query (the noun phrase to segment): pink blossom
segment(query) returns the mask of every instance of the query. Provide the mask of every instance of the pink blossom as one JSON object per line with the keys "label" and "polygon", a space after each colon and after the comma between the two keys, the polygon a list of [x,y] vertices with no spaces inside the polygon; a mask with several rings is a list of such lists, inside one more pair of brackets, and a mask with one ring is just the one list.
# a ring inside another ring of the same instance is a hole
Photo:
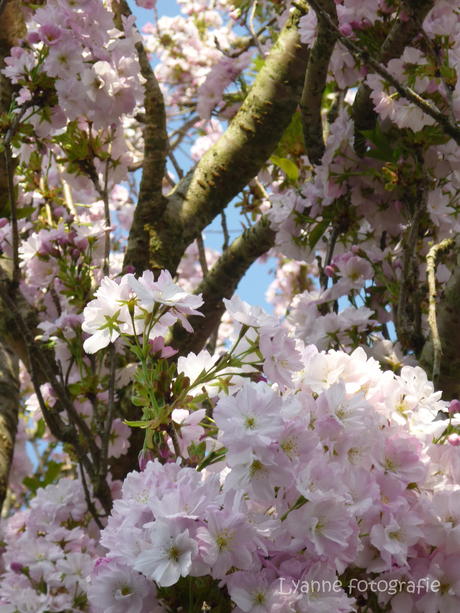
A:
{"label": "pink blossom", "polygon": [[180,576],[184,577],[189,574],[192,564],[192,559],[198,555],[198,545],[189,535],[189,530],[184,528],[179,522],[159,519],[153,525],[150,532],[150,539],[153,547],[142,552],[137,558],[134,569],[141,572],[163,587],[171,586],[179,580]]}
{"label": "pink blossom", "polygon": [[240,570],[249,570],[253,562],[252,552],[256,549],[253,539],[255,534],[254,527],[250,525],[246,516],[240,513],[231,514],[227,511],[207,511],[207,528],[198,528],[196,536],[200,539],[203,561],[211,566],[211,573],[214,578],[223,578],[232,566]]}

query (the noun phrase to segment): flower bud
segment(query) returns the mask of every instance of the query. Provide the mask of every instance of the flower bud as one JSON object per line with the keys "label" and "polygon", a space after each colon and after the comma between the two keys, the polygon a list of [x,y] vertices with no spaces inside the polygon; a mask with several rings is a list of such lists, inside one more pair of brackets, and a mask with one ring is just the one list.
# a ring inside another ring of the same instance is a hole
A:
{"label": "flower bud", "polygon": [[10,570],[16,574],[22,574],[23,568],[24,568],[23,565],[17,562],[12,562],[10,565]]}
{"label": "flower bud", "polygon": [[460,401],[457,399],[453,399],[450,403],[448,411],[451,414],[459,413],[460,411]]}
{"label": "flower bud", "polygon": [[353,30],[350,24],[348,23],[346,23],[339,27],[341,33],[345,36],[348,37],[350,37],[353,32]]}
{"label": "flower bud", "polygon": [[454,433],[447,437],[447,442],[448,440],[449,444],[455,447],[460,445],[460,437],[458,434]]}

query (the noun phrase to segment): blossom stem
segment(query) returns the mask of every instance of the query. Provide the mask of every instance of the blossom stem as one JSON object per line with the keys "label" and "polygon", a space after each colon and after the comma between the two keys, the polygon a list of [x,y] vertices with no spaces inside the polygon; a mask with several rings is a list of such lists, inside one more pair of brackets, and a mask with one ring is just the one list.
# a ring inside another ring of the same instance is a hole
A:
{"label": "blossom stem", "polygon": [[100,461],[99,474],[104,478],[107,474],[108,451],[111,429],[114,417],[115,407],[115,348],[112,342],[109,345],[109,369],[108,392],[108,408],[105,426],[101,434],[101,456]]}

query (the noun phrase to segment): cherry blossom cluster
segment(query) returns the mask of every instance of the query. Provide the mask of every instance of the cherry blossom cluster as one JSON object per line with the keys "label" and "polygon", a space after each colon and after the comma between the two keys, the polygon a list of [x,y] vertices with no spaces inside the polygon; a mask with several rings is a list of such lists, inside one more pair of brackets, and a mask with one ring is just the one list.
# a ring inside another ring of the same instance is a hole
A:
{"label": "cherry blossom cluster", "polygon": [[215,43],[216,38],[221,48],[228,48],[236,37],[223,22],[223,18],[219,11],[226,8],[228,3],[220,0],[211,8],[206,1],[197,2],[190,0],[180,2],[182,14],[175,17],[161,16],[157,25],[147,24],[143,29],[147,49],[151,52],[157,54],[161,62],[156,71],[157,76],[163,87],[163,92],[166,96],[167,106],[189,104],[196,96],[197,87],[203,83],[206,75],[222,56]]}
{"label": "cherry blossom cluster", "polygon": [[37,77],[36,66],[40,67],[38,72],[53,79],[58,101],[52,111],[51,119],[41,115],[37,104],[36,124],[46,135],[65,124],[66,119],[72,121],[83,115],[94,124],[96,129],[109,127],[112,123],[118,126],[120,115],[132,113],[138,99],[142,97],[142,90],[139,78],[140,67],[135,50],[132,30],[134,18],[124,21],[124,33],[114,29],[113,14],[96,0],[87,0],[77,3],[61,0],[55,3],[49,3],[34,12],[34,28],[30,28],[27,43],[13,49],[13,55],[6,59],[7,68],[2,72],[13,82],[21,85],[20,101],[33,100]]}
{"label": "cherry blossom cluster", "polygon": [[[163,271],[156,281],[151,271],[145,271],[138,280],[132,274],[124,275],[118,283],[107,277],[102,278],[101,286],[95,293],[96,298],[84,308],[82,330],[91,336],[82,345],[87,353],[95,353],[117,339],[121,335],[125,337],[146,333],[146,337],[152,339],[164,336],[169,328],[178,320],[191,333],[193,329],[187,320],[185,315],[201,315],[197,309],[203,304],[201,296],[195,296],[184,291],[173,281],[169,271]],[[151,321],[146,323],[147,315]]]}
{"label": "cherry blossom cluster", "polygon": [[35,498],[31,501],[29,509],[16,513],[2,527],[2,542],[4,549],[2,557],[3,567],[0,582],[0,610],[6,613],[21,613],[27,611],[87,611],[87,593],[90,586],[88,578],[101,551],[99,541],[99,529],[89,515],[82,483],[75,479],[62,478],[56,485],[49,485],[44,489],[39,489]]}
{"label": "cherry blossom cluster", "polygon": [[[374,605],[384,607],[392,595],[393,611],[446,611],[457,603],[460,562],[460,539],[456,536],[460,456],[453,431],[459,419],[434,421],[439,411],[447,409],[422,369],[405,366],[399,375],[383,370],[359,348],[350,355],[340,351],[321,352],[311,345],[302,347],[299,362],[290,366],[293,389],[245,381],[232,396],[209,391],[218,438],[208,440],[210,452],[196,469],[175,463],[150,462],[141,473],[131,473],[123,484],[123,497],[117,500],[100,542],[108,551],[93,575],[89,597],[97,613],[104,608],[120,613],[127,604],[134,613],[142,610],[155,585],[160,600],[173,592],[164,589],[177,585],[180,592],[183,578],[210,576],[227,589],[237,611],[353,611],[358,593],[347,586],[358,580],[396,580],[424,585],[416,594],[403,589],[396,594],[377,592]],[[128,599],[124,605],[108,594],[107,583],[119,581],[120,565],[127,565]],[[235,302],[231,307],[238,319],[258,328],[263,312],[259,309],[238,309]],[[340,581],[341,589],[310,592],[294,590],[292,586],[314,582]],[[215,457],[216,450],[226,453]]]}

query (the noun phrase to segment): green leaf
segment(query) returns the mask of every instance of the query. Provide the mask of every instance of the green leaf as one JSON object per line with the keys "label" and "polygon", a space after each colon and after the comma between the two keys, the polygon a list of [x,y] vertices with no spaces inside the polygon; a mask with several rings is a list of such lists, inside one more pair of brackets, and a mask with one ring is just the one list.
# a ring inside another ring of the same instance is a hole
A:
{"label": "green leaf", "polygon": [[376,148],[376,149],[365,152],[366,157],[370,157],[376,159],[387,162],[396,162],[395,152],[391,146],[385,134],[381,129],[379,124],[377,124],[373,130],[367,130],[361,131],[361,134],[373,144]]}
{"label": "green leaf", "polygon": [[141,398],[137,396],[131,396],[131,401],[134,406],[138,406],[141,407],[145,406],[149,406],[150,402],[148,398]]}
{"label": "green leaf", "polygon": [[129,426],[132,427],[139,427],[144,429],[148,428],[150,422],[141,420],[139,421],[132,421],[124,420],[124,423]]}
{"label": "green leaf", "polygon": [[308,236],[308,241],[310,249],[313,250],[318,242],[324,234],[327,229],[329,225],[329,220],[323,220],[317,224],[311,231]]}
{"label": "green leaf", "polygon": [[53,462],[55,461],[51,460],[47,464],[47,468],[46,473],[41,485],[44,487],[47,485],[52,484],[56,479],[60,473],[63,465],[63,463]]}
{"label": "green leaf", "polygon": [[30,217],[37,207],[33,206],[26,206],[21,209],[17,209],[16,214],[17,219],[23,219],[26,217]]}
{"label": "green leaf", "polygon": [[37,428],[35,434],[35,439],[41,439],[43,436],[45,432],[46,428],[46,424],[44,419],[40,418],[37,424]]}
{"label": "green leaf", "polygon": [[270,157],[270,161],[274,164],[279,167],[283,170],[290,181],[294,183],[298,181],[299,175],[299,171],[297,167],[294,162],[293,162],[287,158],[282,158],[274,155]]}
{"label": "green leaf", "polygon": [[67,385],[67,387],[70,393],[75,396],[79,395],[82,391],[82,387],[80,383],[72,383]]}
{"label": "green leaf", "polygon": [[153,430],[157,428],[160,424],[160,419],[156,418],[155,419],[147,421],[146,420],[136,421],[132,421],[124,420],[125,424],[131,427],[139,427],[143,429],[149,429]]}

